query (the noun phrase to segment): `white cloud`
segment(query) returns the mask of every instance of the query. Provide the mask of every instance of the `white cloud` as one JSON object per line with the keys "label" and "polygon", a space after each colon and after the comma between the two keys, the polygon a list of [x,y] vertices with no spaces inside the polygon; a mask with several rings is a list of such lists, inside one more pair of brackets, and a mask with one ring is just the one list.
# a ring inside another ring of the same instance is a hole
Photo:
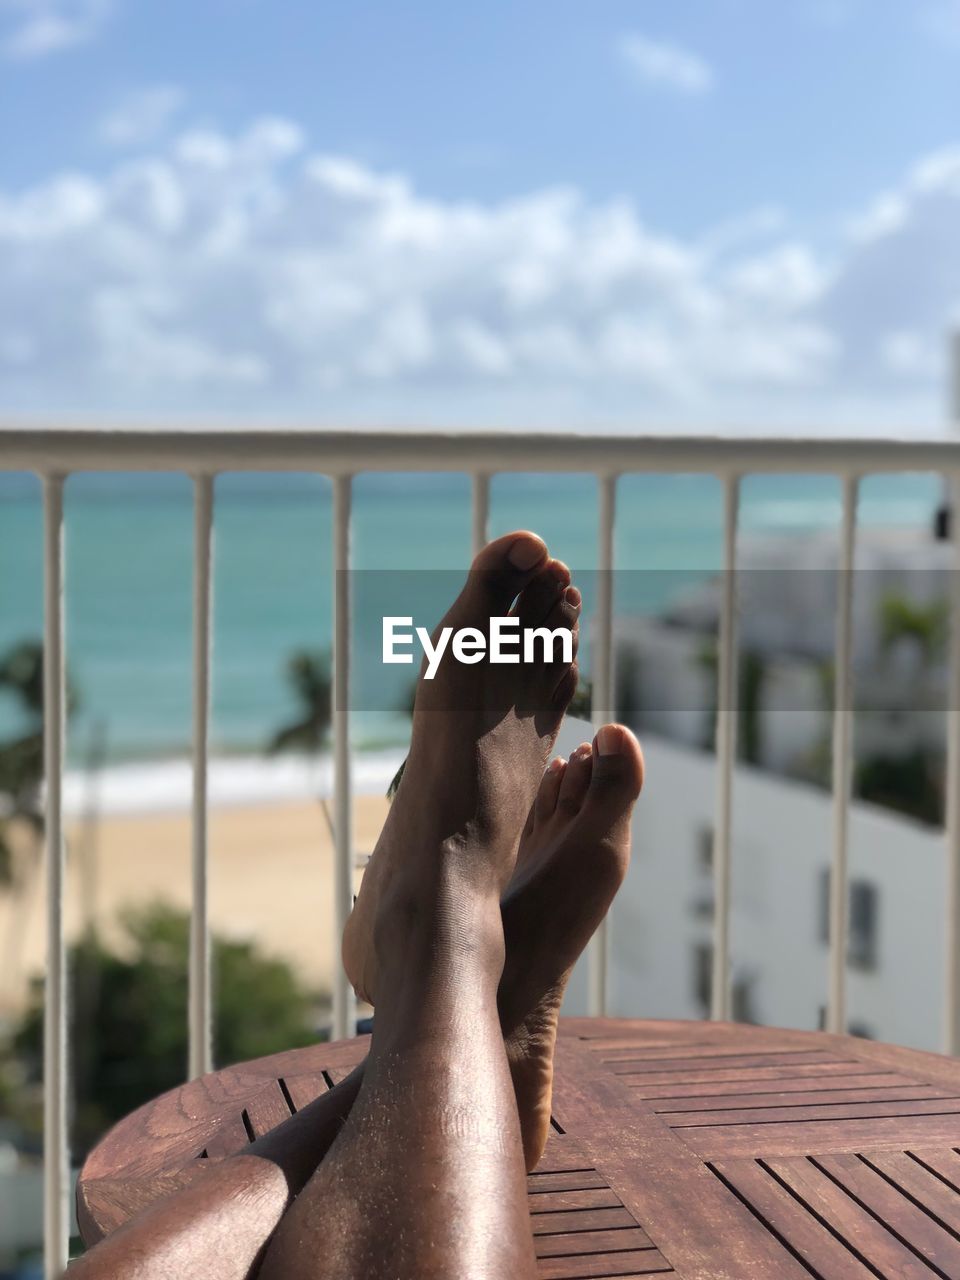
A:
{"label": "white cloud", "polygon": [[111,0],[0,0],[0,50],[7,58],[24,61],[38,59],[87,42],[97,35],[110,13]]}
{"label": "white cloud", "polygon": [[774,310],[792,312],[806,308],[822,297],[828,283],[828,274],[811,250],[807,246],[797,243],[785,243],[769,251],[761,252],[734,266],[727,275],[729,287],[742,297]]}
{"label": "white cloud", "polygon": [[640,34],[632,33],[621,37],[618,46],[619,54],[639,81],[648,86],[667,89],[690,95],[704,94],[714,87],[715,77],[711,67],[700,55],[676,45],[650,39]]}
{"label": "white cloud", "polygon": [[108,144],[120,147],[139,146],[152,142],[163,133],[184,102],[185,94],[179,86],[166,84],[147,87],[129,94],[100,121],[99,132],[101,139]]}
{"label": "white cloud", "polygon": [[295,122],[263,118],[238,135],[193,129],[134,159],[121,158],[104,174],[62,173],[26,190],[0,192],[0,384],[6,411],[285,414],[340,421],[532,423],[799,424],[938,420],[944,328],[960,314],[960,156],[949,149],[925,158],[882,198],[896,216],[860,217],[856,235],[839,235],[831,251],[812,247],[782,213],[757,212],[692,238],[677,237],[649,226],[631,201],[593,201],[568,186],[491,202],[430,199],[403,174],[377,171],[349,157],[313,153]]}
{"label": "white cloud", "polygon": [[931,341],[923,335],[907,330],[898,330],[883,336],[879,345],[880,358],[892,373],[910,379],[935,377],[942,365],[943,356],[942,345]]}

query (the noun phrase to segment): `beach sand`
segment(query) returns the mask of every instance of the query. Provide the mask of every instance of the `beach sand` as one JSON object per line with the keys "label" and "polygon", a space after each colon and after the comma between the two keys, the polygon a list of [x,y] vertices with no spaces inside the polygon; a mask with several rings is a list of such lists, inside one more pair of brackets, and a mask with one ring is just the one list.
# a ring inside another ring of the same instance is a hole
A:
{"label": "beach sand", "polygon": [[[211,809],[209,905],[212,929],[227,938],[252,941],[265,953],[288,961],[307,988],[320,994],[330,993],[338,949],[333,920],[333,850],[329,828],[318,801],[307,800]],[[160,901],[187,909],[190,902],[190,814],[165,812],[153,815],[119,815],[100,818],[95,831],[76,821],[68,823],[67,937],[76,938],[89,917],[94,917],[104,940],[113,944],[119,940],[118,913]],[[8,1016],[22,1009],[30,978],[42,971],[45,942],[45,886],[35,858],[21,847],[22,888],[0,893],[0,1013]],[[354,799],[354,844],[360,865],[373,848],[389,806],[383,796],[361,795]]]}

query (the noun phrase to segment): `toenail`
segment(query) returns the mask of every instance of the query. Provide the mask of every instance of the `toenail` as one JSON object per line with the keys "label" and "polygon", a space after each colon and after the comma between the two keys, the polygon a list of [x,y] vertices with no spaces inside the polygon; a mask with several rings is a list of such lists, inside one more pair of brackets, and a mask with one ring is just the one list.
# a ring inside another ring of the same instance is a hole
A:
{"label": "toenail", "polygon": [[540,541],[532,538],[523,538],[514,542],[508,550],[507,557],[510,563],[519,570],[525,571],[533,567],[542,559],[546,549],[544,544]]}
{"label": "toenail", "polygon": [[620,751],[622,743],[622,736],[619,727],[612,725],[607,725],[600,729],[597,736],[598,755],[602,756],[616,754]]}
{"label": "toenail", "polygon": [[582,601],[582,597],[580,592],[576,587],[571,585],[566,588],[564,592],[564,598],[571,606],[579,608]]}

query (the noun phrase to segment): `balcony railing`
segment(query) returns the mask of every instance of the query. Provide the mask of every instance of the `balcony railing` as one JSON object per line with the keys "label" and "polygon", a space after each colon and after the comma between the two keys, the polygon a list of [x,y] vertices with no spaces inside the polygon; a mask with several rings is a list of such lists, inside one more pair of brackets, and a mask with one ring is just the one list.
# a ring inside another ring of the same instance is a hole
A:
{"label": "balcony railing", "polygon": [[[192,899],[189,981],[189,1072],[195,1076],[210,1069],[212,1020],[207,885],[208,857],[208,731],[210,714],[213,482],[218,471],[306,471],[331,477],[333,487],[335,939],[339,937],[352,904],[353,857],[349,690],[350,683],[352,490],[354,477],[365,472],[448,471],[472,476],[472,542],[475,549],[486,540],[491,476],[518,471],[590,473],[598,478],[598,587],[593,630],[593,716],[598,723],[613,716],[612,576],[618,476],[634,473],[711,473],[723,486],[723,585],[718,643],[717,782],[713,869],[715,899],[711,1015],[728,1019],[731,1009],[730,959],[731,807],[736,750],[737,595],[736,552],[741,477],[757,473],[815,473],[835,475],[842,483],[843,506],[837,591],[832,786],[833,827],[827,1027],[836,1032],[845,1028],[848,872],[848,815],[851,787],[852,590],[859,481],[865,475],[884,472],[938,472],[960,502],[960,439],[783,438],[486,433],[236,430],[0,429],[0,470],[37,472],[43,484],[45,588],[44,592],[47,945],[44,1067],[45,1105],[45,1263],[47,1277],[58,1276],[66,1262],[68,1224],[67,1039],[63,805],[65,710],[63,484],[74,471],[176,471],[192,476],[194,487]],[[943,1042],[946,1052],[960,1050],[960,538],[951,575],[950,694],[946,770],[948,874]],[[593,942],[590,957],[590,1009],[598,1015],[606,1011],[608,936],[605,928]],[[355,1011],[352,990],[335,962],[334,1035],[350,1035]]]}

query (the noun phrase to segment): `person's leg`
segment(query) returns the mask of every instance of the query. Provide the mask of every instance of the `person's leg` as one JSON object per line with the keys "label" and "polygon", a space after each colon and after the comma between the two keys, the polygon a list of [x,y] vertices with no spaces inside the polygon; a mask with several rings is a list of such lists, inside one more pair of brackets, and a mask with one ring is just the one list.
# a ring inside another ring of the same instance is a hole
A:
{"label": "person's leg", "polygon": [[[340,1136],[277,1230],[263,1260],[262,1280],[527,1280],[536,1270],[526,1199],[520,1125],[496,1004],[505,951],[499,902],[514,869],[518,839],[576,677],[572,664],[496,666],[485,663],[459,670],[447,665],[433,685],[420,681],[410,761],[345,937],[346,967],[378,1003],[372,1044],[360,1093]],[[513,535],[485,548],[445,624],[483,628],[520,593],[517,611],[533,625],[576,627],[579,597],[567,595],[569,576],[531,535]]]}
{"label": "person's leg", "polygon": [[504,953],[496,884],[484,887],[450,876],[429,915],[397,909],[391,924],[380,911],[380,1000],[362,1088],[343,1130],[303,1192],[286,1213],[266,1252],[260,1277],[268,1280],[524,1280],[534,1274],[534,1257],[527,1208],[519,1119],[497,1013],[496,994]]}
{"label": "person's leg", "polygon": [[541,1157],[550,1126],[554,1053],[560,1007],[574,965],[607,912],[626,872],[630,854],[630,818],[643,781],[643,758],[635,736],[623,725],[604,725],[592,740],[573,751],[568,762],[556,759],[545,773],[521,840],[515,872],[501,903],[507,957],[498,995],[499,1013],[519,1110],[527,1170],[532,1171]]}
{"label": "person's leg", "polygon": [[[629,855],[629,817],[644,774],[642,757],[632,733],[620,726],[609,726],[565,760],[555,759],[543,776],[521,840],[515,871],[500,903],[507,954],[498,992],[500,1023],[517,1102],[527,1169],[534,1168],[541,1154],[549,1126],[553,1053],[560,1002],[571,970],[620,885]],[[140,1276],[164,1275],[189,1237],[190,1256],[206,1262],[207,1274],[246,1280],[288,1204],[314,1172],[340,1130],[360,1087],[362,1065],[345,1081],[236,1156],[211,1167],[201,1184],[170,1194],[98,1246],[74,1266],[70,1275],[124,1278],[135,1256]],[[161,1271],[147,1270],[148,1257]]]}
{"label": "person's leg", "polygon": [[[569,763],[556,758],[543,776],[521,840],[515,871],[500,904],[507,954],[498,992],[500,1020],[517,1102],[527,1169],[534,1168],[542,1152],[549,1126],[553,1054],[559,1006],[571,970],[620,885],[629,855],[629,816],[644,773],[641,754],[630,730],[612,725],[572,753]],[[314,1172],[340,1130],[357,1095],[364,1070],[362,1065],[345,1081],[236,1156],[211,1167],[202,1183],[171,1194],[139,1215],[76,1263],[70,1274],[89,1278],[167,1275],[182,1264],[185,1247],[210,1276],[241,1280],[251,1275],[284,1210]]]}
{"label": "person's leg", "polygon": [[[287,1204],[322,1158],[346,1117],[362,1078],[362,1070],[258,1143],[210,1170],[202,1183],[175,1193],[152,1206],[77,1263],[70,1274],[152,1277],[168,1275],[170,1265],[181,1265],[187,1248],[192,1263],[225,1280],[252,1275],[265,1243]],[[478,698],[475,689],[465,691],[471,710],[500,731],[495,746],[502,759],[489,759],[481,785],[466,786],[467,794],[498,794],[490,785],[490,774],[508,780],[510,762],[519,763],[520,793],[532,777],[531,758],[536,769],[551,745],[564,707],[575,684],[575,671],[559,663],[540,671],[539,680],[497,681]],[[570,579],[565,567],[547,559],[543,545],[530,535],[511,535],[489,546],[479,557],[465,591],[448,616],[473,621],[506,605],[526,582],[517,608],[525,625],[575,626],[579,603],[564,591]],[[505,1004],[514,1022],[511,1063],[514,1074],[535,1051],[538,1062],[553,1047],[552,1035],[545,1035],[540,998],[551,999],[548,990],[536,991],[519,962],[506,986],[520,978],[524,991]],[[527,878],[525,894],[513,896],[515,911],[552,892],[551,877]],[[426,721],[432,727],[448,717],[455,702],[443,689],[427,710]],[[512,796],[501,791],[502,809],[497,827],[509,829]],[[528,569],[519,568],[510,561],[509,552],[520,551]],[[577,955],[589,935],[577,928]],[[570,952],[572,942],[558,948],[560,958]],[[552,984],[549,964],[539,967]],[[529,1006],[529,1020],[525,1024],[523,1009]],[[416,799],[409,783],[405,794]],[[381,866],[390,854],[380,853]],[[422,763],[420,775],[430,775]]]}
{"label": "person's leg", "polygon": [[187,1277],[208,1277],[212,1280],[246,1280],[255,1274],[265,1246],[291,1201],[315,1171],[317,1164],[336,1138],[356,1098],[363,1075],[362,1065],[338,1085],[238,1154],[211,1165],[197,1182],[158,1200],[103,1240],[69,1267],[69,1280],[182,1280]]}

